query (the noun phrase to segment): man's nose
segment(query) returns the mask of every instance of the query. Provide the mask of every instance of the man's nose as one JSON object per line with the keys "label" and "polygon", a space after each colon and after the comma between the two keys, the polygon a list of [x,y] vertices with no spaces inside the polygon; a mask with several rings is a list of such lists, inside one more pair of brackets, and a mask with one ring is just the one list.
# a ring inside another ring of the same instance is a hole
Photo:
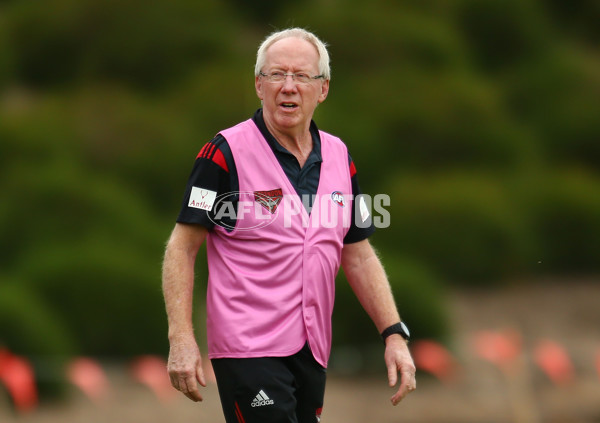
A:
{"label": "man's nose", "polygon": [[287,74],[284,79],[282,88],[287,91],[291,91],[295,90],[297,85],[295,80],[293,79],[293,75],[291,74]]}

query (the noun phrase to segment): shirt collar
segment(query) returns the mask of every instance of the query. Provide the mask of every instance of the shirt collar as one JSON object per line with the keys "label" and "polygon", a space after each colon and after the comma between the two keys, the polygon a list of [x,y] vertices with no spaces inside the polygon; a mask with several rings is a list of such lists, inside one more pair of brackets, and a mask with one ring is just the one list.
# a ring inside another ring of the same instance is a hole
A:
{"label": "shirt collar", "polygon": [[[259,108],[255,113],[252,119],[271,148],[276,153],[280,153],[294,156],[293,154],[280,144],[268,130],[264,121],[262,108]],[[307,160],[305,165],[315,162],[322,162],[321,149],[321,141],[318,128],[313,120],[311,120],[309,131],[310,131],[313,143],[313,148]]]}

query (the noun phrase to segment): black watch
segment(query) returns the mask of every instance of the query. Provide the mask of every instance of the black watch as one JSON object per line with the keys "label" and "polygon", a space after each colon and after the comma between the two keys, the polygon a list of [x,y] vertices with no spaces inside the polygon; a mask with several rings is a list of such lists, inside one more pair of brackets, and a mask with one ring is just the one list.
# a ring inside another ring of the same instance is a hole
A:
{"label": "black watch", "polygon": [[399,322],[386,328],[381,334],[382,339],[384,343],[387,337],[393,334],[399,334],[408,342],[410,338],[410,333],[407,326],[403,322]]}

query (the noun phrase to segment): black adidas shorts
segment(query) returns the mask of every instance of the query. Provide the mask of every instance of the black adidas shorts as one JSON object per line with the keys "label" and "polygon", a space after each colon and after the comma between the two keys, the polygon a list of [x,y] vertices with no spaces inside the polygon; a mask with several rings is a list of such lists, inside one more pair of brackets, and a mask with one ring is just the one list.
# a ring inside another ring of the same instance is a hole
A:
{"label": "black adidas shorts", "polygon": [[273,357],[236,359],[228,358],[211,360],[216,377],[219,393],[225,417],[227,423],[319,423],[323,405],[326,375],[326,369],[316,362],[307,344],[297,353],[288,357]]}

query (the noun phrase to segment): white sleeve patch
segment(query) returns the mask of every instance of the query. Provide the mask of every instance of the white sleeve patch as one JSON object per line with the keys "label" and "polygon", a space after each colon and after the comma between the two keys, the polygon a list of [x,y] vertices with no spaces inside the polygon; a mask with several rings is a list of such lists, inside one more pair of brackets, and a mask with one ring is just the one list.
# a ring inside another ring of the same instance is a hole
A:
{"label": "white sleeve patch", "polygon": [[188,207],[211,211],[215,201],[217,193],[213,191],[198,187],[194,186],[192,188],[188,204]]}
{"label": "white sleeve patch", "polygon": [[359,209],[362,221],[363,222],[364,222],[369,218],[370,214],[363,196],[361,196],[359,202]]}

